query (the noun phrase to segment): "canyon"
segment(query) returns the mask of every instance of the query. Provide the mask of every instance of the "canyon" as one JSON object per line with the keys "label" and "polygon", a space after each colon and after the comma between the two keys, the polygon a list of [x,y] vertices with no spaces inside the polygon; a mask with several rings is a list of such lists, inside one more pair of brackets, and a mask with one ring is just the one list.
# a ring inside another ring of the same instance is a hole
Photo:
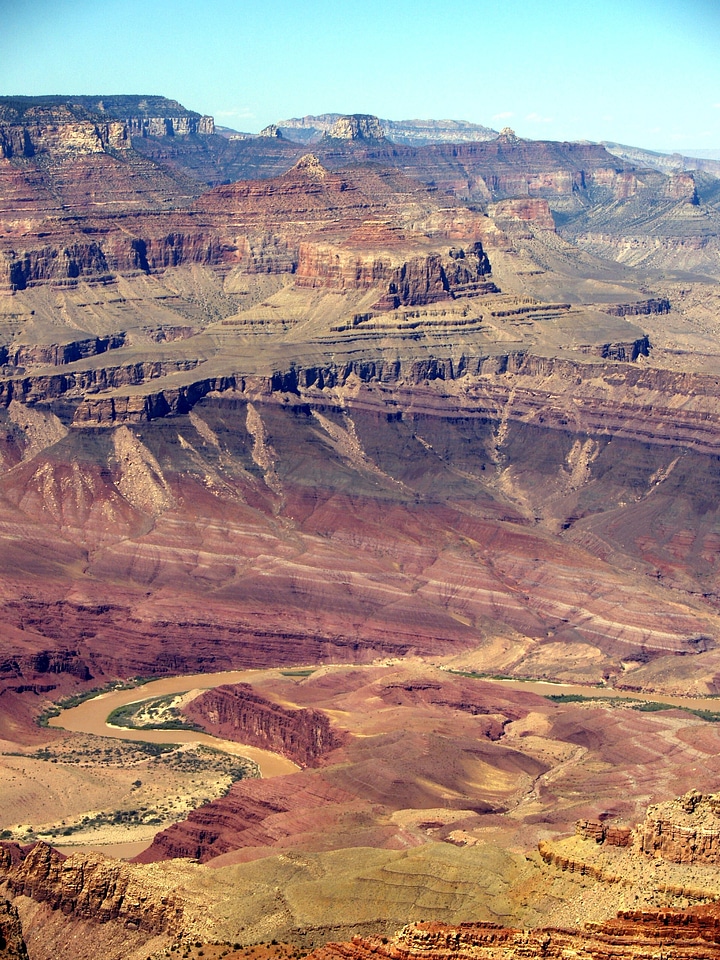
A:
{"label": "canyon", "polygon": [[[163,957],[179,945],[284,941],[325,956],[439,954],[641,956],[672,943],[677,956],[709,956],[715,947],[717,738],[714,710],[689,703],[720,694],[718,257],[719,183],[709,168],[664,171],[596,144],[527,141],[507,129],[449,143],[371,117],[326,115],[234,140],[217,132],[212,119],[158,97],[0,98],[0,655],[0,929],[8,956],[85,956],[78,931],[93,931],[106,957]],[[33,824],[67,828],[138,809],[148,759],[131,758],[137,773],[100,760],[80,734],[36,723],[62,699],[148,678],[248,669],[248,680],[183,691],[182,716],[217,737],[280,754],[301,769],[270,778],[243,777],[190,804],[128,863],[65,843],[30,843]],[[557,701],[488,677],[552,681]],[[84,782],[85,806],[69,797]]]}

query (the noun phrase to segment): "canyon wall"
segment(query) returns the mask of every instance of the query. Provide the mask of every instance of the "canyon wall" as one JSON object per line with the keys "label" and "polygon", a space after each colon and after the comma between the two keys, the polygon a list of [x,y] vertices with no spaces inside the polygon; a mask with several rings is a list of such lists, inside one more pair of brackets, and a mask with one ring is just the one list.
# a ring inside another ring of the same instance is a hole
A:
{"label": "canyon wall", "polygon": [[695,863],[720,864],[720,797],[716,795],[703,795],[695,790],[678,799],[649,807],[645,821],[637,827],[637,845],[642,853],[677,863]]}
{"label": "canyon wall", "polygon": [[530,931],[507,928],[494,923],[465,923],[454,927],[432,921],[408,925],[393,937],[355,937],[348,943],[330,944],[311,953],[312,960],[366,960],[385,957],[394,960],[509,960],[521,957],[531,960],[545,958],[552,960],[576,956],[596,960],[650,960],[667,955],[678,959],[707,960],[720,956],[720,916],[716,913],[689,913],[668,911],[623,912],[615,919],[602,924],[588,925],[591,929],[570,931],[550,928]]}
{"label": "canyon wall", "polygon": [[183,906],[179,897],[159,891],[152,883],[140,877],[140,873],[121,861],[107,859],[98,854],[77,853],[67,857],[40,841],[29,849],[6,844],[0,845],[0,880],[13,896],[25,896],[61,912],[68,918],[92,920],[99,923],[121,920],[128,929],[154,934],[162,932],[177,932],[182,928]]}
{"label": "canyon wall", "polygon": [[344,742],[344,736],[332,728],[328,717],[320,711],[308,709],[290,709],[268,700],[254,692],[249,684],[223,685],[200,695],[185,706],[183,712],[191,719],[216,736],[249,744],[282,754],[303,767],[318,765],[324,755]]}

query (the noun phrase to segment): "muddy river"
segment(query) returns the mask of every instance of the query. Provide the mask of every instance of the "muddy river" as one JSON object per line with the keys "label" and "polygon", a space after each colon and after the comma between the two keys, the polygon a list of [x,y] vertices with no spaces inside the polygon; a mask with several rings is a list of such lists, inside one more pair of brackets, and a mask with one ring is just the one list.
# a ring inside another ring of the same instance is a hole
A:
{"label": "muddy river", "polygon": [[208,674],[183,675],[152,681],[132,689],[111,691],[101,694],[74,707],[62,710],[59,716],[49,719],[50,726],[75,732],[127,740],[157,743],[203,743],[230,754],[249,758],[258,764],[262,777],[267,778],[295,772],[300,768],[289,759],[270,751],[188,730],[172,730],[130,729],[109,725],[106,721],[110,713],[118,707],[152,698],[192,691],[200,691],[221,685],[257,680],[271,671],[246,670]]}
{"label": "muddy river", "polygon": [[[172,730],[130,729],[109,725],[106,721],[111,712],[119,707],[157,697],[206,690],[223,684],[255,681],[278,673],[277,669],[222,672],[209,674],[182,675],[155,680],[135,688],[105,692],[74,707],[62,710],[60,715],[50,720],[51,726],[79,733],[126,740],[159,743],[203,743],[230,754],[249,758],[258,764],[262,776],[266,778],[296,772],[299,766],[281,755],[251,746],[188,730]],[[720,711],[720,698],[654,695],[570,684],[482,678],[482,681],[541,696],[558,695],[580,695],[586,697],[603,697],[664,703],[679,707]],[[62,845],[66,853],[76,849],[98,849],[115,856],[130,857],[147,847],[149,840],[135,842],[100,844],[86,843],[78,846]]]}

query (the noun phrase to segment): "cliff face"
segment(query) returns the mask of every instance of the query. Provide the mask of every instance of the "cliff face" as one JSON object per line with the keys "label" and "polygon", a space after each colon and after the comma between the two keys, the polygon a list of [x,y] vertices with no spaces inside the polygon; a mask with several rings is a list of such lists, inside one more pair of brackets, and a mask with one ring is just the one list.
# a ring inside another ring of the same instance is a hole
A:
{"label": "cliff face", "polygon": [[23,936],[22,927],[15,907],[8,901],[0,898],[0,959],[5,960],[28,960],[27,948]]}
{"label": "cliff face", "polygon": [[88,919],[101,923],[120,919],[127,928],[147,933],[176,932],[182,928],[183,902],[175,895],[162,893],[140,879],[137,871],[120,861],[110,861],[98,854],[76,854],[67,858],[45,844],[39,843],[14,859],[7,848],[0,847],[0,876],[13,895],[29,897],[38,902],[47,904],[54,910],[59,910],[69,918]]}
{"label": "cliff face", "polygon": [[123,121],[109,121],[105,123],[75,120],[69,113],[64,123],[60,118],[48,122],[41,120],[20,125],[0,124],[0,160],[34,157],[41,154],[51,154],[57,158],[105,152],[109,148],[121,150],[130,147],[128,126]]}
{"label": "cliff face", "polygon": [[327,136],[334,139],[354,141],[371,140],[385,140],[385,134],[381,123],[378,118],[371,115],[350,115],[338,118],[329,130]]}
{"label": "cliff face", "polygon": [[312,960],[361,960],[372,957],[386,957],[398,960],[439,960],[452,957],[480,960],[512,960],[516,958],[561,958],[579,956],[601,960],[612,957],[621,960],[649,960],[669,951],[672,957],[700,960],[720,956],[720,917],[716,914],[663,911],[654,913],[624,912],[617,919],[604,924],[593,924],[591,930],[576,931],[549,929],[526,931],[505,928],[495,924],[463,924],[454,927],[431,922],[408,925],[392,938],[355,938],[349,943],[328,945],[310,954]]}
{"label": "cliff face", "polygon": [[325,754],[339,746],[346,739],[331,727],[329,718],[318,710],[287,709],[256,694],[248,683],[229,686],[222,686],[202,694],[190,702],[184,709],[184,713],[216,736],[246,743],[283,754],[302,766],[317,766]]}
{"label": "cliff face", "polygon": [[703,795],[694,790],[681,798],[649,808],[646,819],[637,829],[637,842],[641,852],[650,856],[657,857],[676,863],[697,863],[720,864],[720,797],[713,795]]}
{"label": "cliff face", "polygon": [[102,152],[107,149],[124,150],[130,147],[132,137],[166,137],[215,134],[213,118],[188,111],[178,103],[162,97],[75,97],[67,98],[46,96],[42,97],[0,97],[0,159],[28,158],[45,153],[58,157]]}

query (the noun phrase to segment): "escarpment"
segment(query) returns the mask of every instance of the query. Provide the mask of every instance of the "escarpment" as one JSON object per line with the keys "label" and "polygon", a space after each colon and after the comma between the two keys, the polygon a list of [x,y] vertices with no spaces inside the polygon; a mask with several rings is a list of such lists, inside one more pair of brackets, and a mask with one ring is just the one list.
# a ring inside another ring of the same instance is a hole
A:
{"label": "escarpment", "polygon": [[637,828],[637,843],[642,853],[677,863],[691,863],[720,864],[720,798],[715,795],[704,795],[697,791],[693,791],[680,798],[650,807],[645,820]]}
{"label": "escarpment", "polygon": [[42,842],[28,849],[0,847],[0,876],[11,895],[28,897],[62,912],[67,918],[88,919],[98,923],[120,920],[129,929],[151,934],[166,932],[177,933],[182,929],[183,903],[178,896],[155,887],[135,869],[122,862],[109,860],[98,854],[77,854],[67,857]]}
{"label": "escarpment", "polygon": [[302,766],[317,766],[325,754],[339,746],[345,739],[343,735],[332,728],[328,717],[317,710],[289,709],[266,699],[254,692],[249,683],[218,687],[195,698],[183,709],[186,715],[216,735],[281,753]]}
{"label": "escarpment", "polygon": [[673,957],[699,959],[720,956],[720,919],[715,912],[623,911],[617,918],[584,930],[566,930],[549,928],[533,930],[518,930],[491,923],[466,923],[454,926],[433,922],[426,922],[408,925],[392,937],[354,937],[349,943],[332,943],[311,953],[312,960],[363,960],[370,957],[390,957],[405,960],[440,960],[451,957],[508,960],[518,957],[537,958],[562,958],[578,955],[599,960],[611,957],[621,960],[648,960],[669,951]]}
{"label": "escarpment", "polygon": [[100,98],[85,96],[67,97],[55,96],[5,96],[0,98],[0,159],[29,158],[45,153],[56,156],[103,152],[108,149],[126,149],[130,147],[131,137],[166,137],[214,134],[214,118],[188,111],[177,102],[160,97],[107,96]]}

